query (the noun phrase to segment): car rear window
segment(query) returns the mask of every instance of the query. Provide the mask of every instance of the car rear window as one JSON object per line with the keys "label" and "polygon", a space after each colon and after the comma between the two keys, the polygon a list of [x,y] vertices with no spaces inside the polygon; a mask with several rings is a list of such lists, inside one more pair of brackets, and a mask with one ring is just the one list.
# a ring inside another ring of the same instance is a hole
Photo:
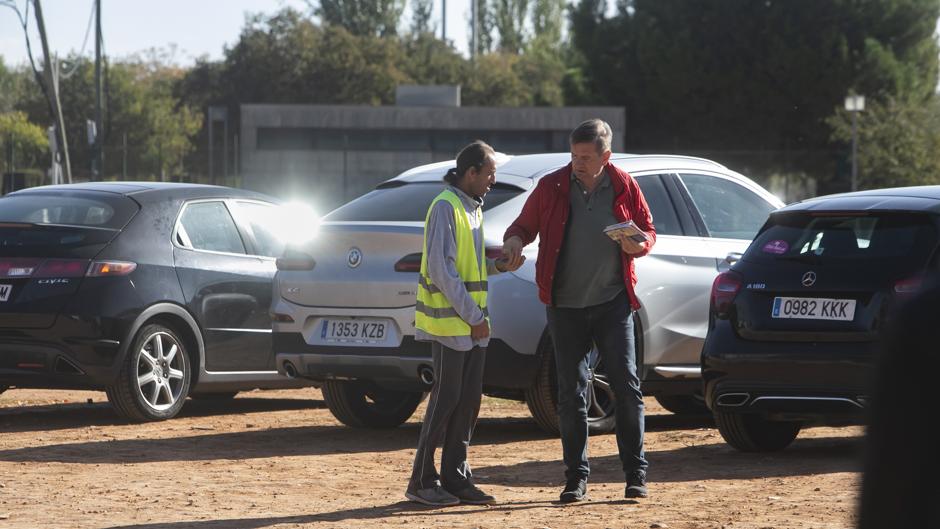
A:
{"label": "car rear window", "polygon": [[52,225],[114,229],[122,229],[139,209],[135,201],[123,196],[114,194],[88,192],[84,193],[78,192],[54,193],[31,192],[11,195],[0,198],[0,222],[13,223],[25,223],[41,225]]}
{"label": "car rear window", "polygon": [[776,260],[800,259],[815,260],[845,259],[862,260],[903,258],[906,262],[925,263],[937,246],[937,233],[935,227],[928,216],[908,213],[822,214],[791,213],[771,216],[767,228],[758,235],[745,253],[743,259],[758,262],[772,262]]}
{"label": "car rear window", "polygon": [[[385,222],[408,221],[424,221],[430,204],[433,200],[445,187],[444,183],[436,182],[409,183],[403,184],[395,182],[380,187],[338,208],[324,217],[325,221],[376,221]],[[522,189],[513,186],[496,184],[485,196],[483,210],[488,210],[522,193]]]}

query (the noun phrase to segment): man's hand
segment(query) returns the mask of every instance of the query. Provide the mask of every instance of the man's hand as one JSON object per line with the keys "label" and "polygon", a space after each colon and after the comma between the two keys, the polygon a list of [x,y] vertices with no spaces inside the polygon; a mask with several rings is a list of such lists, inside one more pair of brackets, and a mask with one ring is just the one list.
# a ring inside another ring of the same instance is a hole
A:
{"label": "man's hand", "polygon": [[505,262],[501,271],[513,271],[521,267],[526,258],[522,255],[522,250],[524,245],[521,239],[517,236],[513,236],[505,241],[502,249],[503,257],[500,261]]}
{"label": "man's hand", "polygon": [[476,325],[471,325],[471,338],[475,340],[486,338],[490,337],[490,329],[488,321],[485,318],[480,324]]}
{"label": "man's hand", "polygon": [[620,239],[620,244],[622,251],[629,255],[633,255],[638,254],[645,251],[647,242],[639,243],[628,237],[624,237]]}
{"label": "man's hand", "polygon": [[517,270],[526,259],[523,254],[521,261],[519,262],[519,266],[512,267],[508,258],[504,257],[498,259],[494,261],[494,265],[499,272],[511,272]]}

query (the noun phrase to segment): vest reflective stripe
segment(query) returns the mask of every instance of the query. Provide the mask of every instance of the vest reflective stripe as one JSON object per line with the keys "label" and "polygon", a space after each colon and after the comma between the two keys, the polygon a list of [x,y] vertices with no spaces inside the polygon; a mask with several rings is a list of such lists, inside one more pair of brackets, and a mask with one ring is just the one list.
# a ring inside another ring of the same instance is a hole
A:
{"label": "vest reflective stripe", "polygon": [[[488,291],[488,281],[476,281],[474,282],[464,282],[464,285],[468,292]],[[432,294],[441,292],[439,288],[431,283],[422,276],[419,276],[419,284]]]}
{"label": "vest reflective stripe", "polygon": [[[488,320],[487,302],[487,278],[484,254],[479,256],[475,246],[470,218],[460,198],[452,191],[445,189],[431,203],[425,221],[426,226],[434,205],[441,200],[449,202],[453,208],[455,220],[455,237],[457,249],[456,268],[470,296],[483,311]],[[417,293],[415,327],[433,336],[470,336],[470,325],[460,318],[450,302],[431,280],[427,271],[427,230],[425,229],[422,258]],[[480,231],[483,229],[481,220]]]}
{"label": "vest reflective stripe", "polygon": [[[445,308],[433,308],[425,306],[422,302],[418,301],[416,305],[416,311],[424,314],[429,317],[441,319],[444,318],[459,318],[457,311],[453,307]],[[482,308],[484,315],[488,317],[488,308]]]}

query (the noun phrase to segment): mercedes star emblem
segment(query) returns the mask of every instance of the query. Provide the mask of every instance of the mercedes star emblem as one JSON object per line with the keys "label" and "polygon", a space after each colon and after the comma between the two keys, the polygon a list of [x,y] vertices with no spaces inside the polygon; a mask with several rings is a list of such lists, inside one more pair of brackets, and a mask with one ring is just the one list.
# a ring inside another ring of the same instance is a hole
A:
{"label": "mercedes star emblem", "polygon": [[807,271],[802,277],[801,282],[804,287],[810,287],[814,285],[817,279],[816,273],[812,271]]}
{"label": "mercedes star emblem", "polygon": [[356,268],[361,264],[362,260],[362,253],[360,249],[354,247],[349,250],[347,257],[347,265],[351,268]]}

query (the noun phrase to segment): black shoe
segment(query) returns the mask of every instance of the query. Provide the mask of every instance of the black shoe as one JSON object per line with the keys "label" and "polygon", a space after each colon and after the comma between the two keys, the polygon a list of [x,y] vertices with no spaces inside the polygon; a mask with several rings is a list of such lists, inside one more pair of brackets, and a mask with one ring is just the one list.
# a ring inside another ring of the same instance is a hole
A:
{"label": "black shoe", "polygon": [[646,472],[642,470],[637,470],[630,473],[627,478],[625,493],[625,498],[648,498],[648,491],[646,481]]}
{"label": "black shoe", "polygon": [[586,498],[586,488],[587,478],[572,478],[567,481],[564,489],[560,496],[560,501],[563,503],[568,503],[582,501]]}
{"label": "black shoe", "polygon": [[491,505],[496,503],[496,500],[494,496],[487,494],[478,488],[473,483],[469,483],[465,486],[458,490],[445,489],[451,494],[459,499],[461,503],[480,505]]}

